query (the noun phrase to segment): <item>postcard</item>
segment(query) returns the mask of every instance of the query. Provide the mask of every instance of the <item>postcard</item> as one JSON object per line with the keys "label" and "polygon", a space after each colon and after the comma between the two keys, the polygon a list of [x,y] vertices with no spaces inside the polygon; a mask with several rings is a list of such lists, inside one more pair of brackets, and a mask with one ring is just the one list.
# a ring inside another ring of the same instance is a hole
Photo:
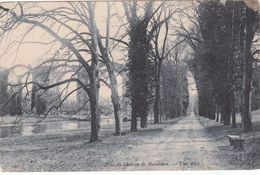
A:
{"label": "postcard", "polygon": [[145,171],[152,172],[156,171],[235,170],[260,170],[260,18],[258,0],[217,0],[157,1],[151,0],[109,1],[9,1],[0,3],[0,172],[78,172]]}

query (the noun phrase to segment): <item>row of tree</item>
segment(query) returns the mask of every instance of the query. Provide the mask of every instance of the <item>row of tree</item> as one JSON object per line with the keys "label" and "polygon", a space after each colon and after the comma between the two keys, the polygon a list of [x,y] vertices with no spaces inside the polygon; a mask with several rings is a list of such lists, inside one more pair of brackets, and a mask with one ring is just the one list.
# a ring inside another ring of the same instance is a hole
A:
{"label": "row of tree", "polygon": [[187,18],[194,23],[192,30],[188,31],[182,26],[182,30],[181,34],[188,40],[188,43],[194,51],[194,57],[190,62],[190,67],[193,72],[196,82],[198,90],[199,102],[199,115],[207,117],[214,120],[217,109],[220,109],[222,122],[223,121],[224,125],[229,125],[231,122],[231,115],[232,117],[232,127],[236,126],[235,114],[236,112],[235,107],[236,101],[241,101],[242,123],[244,132],[249,132],[252,128],[251,124],[250,97],[254,58],[254,54],[252,51],[255,35],[259,22],[258,13],[247,7],[243,1],[227,1],[224,3],[220,1],[206,1],[199,3],[196,13],[193,17],[186,13]]}

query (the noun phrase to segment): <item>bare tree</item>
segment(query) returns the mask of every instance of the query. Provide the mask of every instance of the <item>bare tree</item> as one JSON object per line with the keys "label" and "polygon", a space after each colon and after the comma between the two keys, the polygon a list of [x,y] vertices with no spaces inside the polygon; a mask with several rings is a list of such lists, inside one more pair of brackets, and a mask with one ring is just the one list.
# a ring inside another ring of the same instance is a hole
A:
{"label": "bare tree", "polygon": [[[38,27],[50,34],[54,38],[59,42],[62,47],[68,49],[74,56],[69,55],[66,59],[53,59],[48,62],[52,62],[79,63],[88,74],[87,83],[89,80],[89,84],[85,84],[79,79],[72,76],[71,78],[46,86],[41,86],[40,84],[33,82],[26,82],[25,84],[31,83],[36,84],[38,88],[46,90],[51,88],[72,82],[76,82],[79,83],[89,96],[91,112],[91,131],[90,142],[98,141],[99,139],[99,92],[99,67],[98,62],[99,62],[97,50],[98,44],[97,31],[95,23],[94,4],[93,2],[88,2],[86,7],[85,3],[82,7],[81,5],[83,11],[88,13],[85,13],[85,19],[84,20],[82,14],[77,13],[76,8],[74,3],[69,3],[68,6],[50,10],[43,10],[37,14],[31,13],[26,14],[23,9],[23,5],[20,3],[17,4],[16,8],[10,9],[0,6],[1,12],[2,15],[6,15],[10,19],[7,19],[2,27],[2,31],[5,33],[22,24],[30,24],[33,28]],[[86,38],[83,31],[81,34],[67,23],[68,20],[76,22],[80,22],[80,25],[84,25],[89,31],[84,32],[89,36],[89,38]],[[64,37],[59,35],[59,28],[64,28],[70,32]],[[55,24],[59,25],[58,31],[54,31],[56,29],[51,27]],[[85,59],[86,55],[90,55],[90,59]],[[71,12],[74,15],[68,16]],[[74,60],[71,58],[73,57],[77,58]],[[45,22],[49,20],[53,22]],[[18,8],[20,11],[18,14]],[[84,43],[84,45],[80,44]]]}
{"label": "bare tree", "polygon": [[188,106],[189,96],[188,91],[188,87],[187,76],[186,76],[188,68],[186,64],[182,54],[184,49],[181,47],[176,47],[164,60],[162,66],[162,80],[160,83],[162,89],[161,104],[162,110],[161,112],[164,117],[165,120],[175,118],[186,115],[186,111]]}
{"label": "bare tree", "polygon": [[[100,35],[98,35],[98,45],[101,53],[101,57],[103,61],[106,66],[109,77],[109,82],[111,83],[106,83],[110,89],[111,91],[111,98],[113,106],[114,111],[115,123],[115,135],[121,135],[120,113],[120,106],[119,97],[118,88],[114,65],[113,59],[111,59],[112,55],[110,54],[111,52],[109,44],[110,39],[110,27],[111,21],[110,23],[111,14],[110,10],[111,6],[110,2],[107,2],[107,13],[106,24],[106,28],[105,47],[104,44],[102,42],[102,36]],[[123,41],[118,41],[121,42]]]}
{"label": "bare tree", "polygon": [[[151,54],[154,59],[155,65],[155,90],[154,109],[153,107],[154,113],[154,123],[159,123],[160,119],[159,114],[160,116],[160,84],[161,70],[162,64],[164,59],[168,57],[171,52],[180,44],[184,42],[184,39],[181,39],[175,38],[175,42],[174,42],[169,39],[170,37],[169,30],[171,22],[174,23],[175,21],[173,17],[176,13],[180,12],[182,10],[179,8],[174,7],[178,5],[174,3],[171,2],[166,4],[164,3],[157,16],[153,18],[154,27],[155,26],[157,26],[154,33],[154,37],[152,40],[153,45],[152,54]],[[160,43],[161,38],[163,38],[161,42]]]}

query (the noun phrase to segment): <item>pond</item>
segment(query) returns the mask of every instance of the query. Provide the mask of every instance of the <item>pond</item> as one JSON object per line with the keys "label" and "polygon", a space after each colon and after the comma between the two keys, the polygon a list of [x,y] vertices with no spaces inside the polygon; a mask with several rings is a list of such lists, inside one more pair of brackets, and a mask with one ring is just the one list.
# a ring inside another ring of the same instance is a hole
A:
{"label": "pond", "polygon": [[[19,123],[21,124],[15,126],[13,125],[4,125],[0,126],[0,138],[4,138],[14,136],[29,136],[37,134],[42,134],[40,133],[48,134],[60,132],[73,131],[90,131],[90,121],[65,120],[63,121],[42,121],[41,123],[35,124],[33,123],[29,124]],[[101,124],[101,131],[104,130],[109,130],[114,128],[114,119],[112,118],[101,118],[100,122]],[[131,122],[122,122],[122,128],[127,127],[127,125]]]}

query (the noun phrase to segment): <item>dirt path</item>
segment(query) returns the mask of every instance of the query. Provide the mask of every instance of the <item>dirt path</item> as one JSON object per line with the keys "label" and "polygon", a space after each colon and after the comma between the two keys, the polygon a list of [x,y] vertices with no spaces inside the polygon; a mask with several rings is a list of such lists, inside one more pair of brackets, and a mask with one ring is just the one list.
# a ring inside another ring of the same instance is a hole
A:
{"label": "dirt path", "polygon": [[217,157],[220,153],[218,147],[218,143],[206,133],[206,130],[197,117],[182,117],[175,120],[156,125],[150,125],[146,129],[128,133],[124,136],[116,137],[112,136],[113,128],[110,135],[103,135],[103,141],[99,143],[86,144],[88,137],[88,133],[78,132],[60,135],[41,135],[30,137],[20,137],[9,140],[5,139],[1,140],[0,155],[0,165],[4,171],[77,171],[122,170],[215,170],[224,169],[225,162],[219,162]]}
{"label": "dirt path", "polygon": [[148,137],[143,140],[140,144],[128,153],[124,152],[117,152],[116,157],[118,157],[118,162],[122,162],[121,164],[119,163],[116,165],[125,170],[156,170],[160,169],[167,170],[176,170],[219,169],[224,169],[221,164],[222,163],[217,160],[216,156],[218,149],[217,145],[214,139],[209,137],[206,132],[204,126],[200,122],[197,117],[184,117],[176,123],[165,128],[160,134],[153,137]]}

